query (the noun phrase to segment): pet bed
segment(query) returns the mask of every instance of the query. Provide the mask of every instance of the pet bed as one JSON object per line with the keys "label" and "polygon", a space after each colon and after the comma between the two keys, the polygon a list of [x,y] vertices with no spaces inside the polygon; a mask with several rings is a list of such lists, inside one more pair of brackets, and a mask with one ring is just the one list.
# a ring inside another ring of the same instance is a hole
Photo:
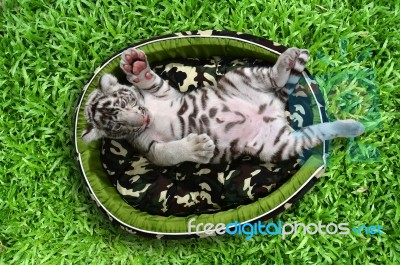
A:
{"label": "pet bed", "polygon": [[[269,219],[288,208],[308,191],[324,171],[327,142],[316,148],[305,151],[299,156],[277,164],[263,163],[253,158],[245,156],[229,164],[211,165],[199,165],[188,162],[172,167],[157,167],[135,152],[125,141],[105,139],[87,144],[79,138],[86,125],[83,111],[87,97],[97,86],[99,77],[105,73],[111,73],[118,77],[120,82],[125,82],[123,72],[119,69],[120,51],[105,62],[95,72],[86,85],[77,105],[74,130],[76,154],[88,191],[101,210],[115,223],[125,230],[134,233],[151,237],[173,239],[205,236],[204,231],[188,231],[189,220],[195,218],[191,225],[202,223],[225,224],[236,222],[243,223]],[[187,92],[201,86],[215,84],[224,73],[238,66],[271,65],[286,48],[276,43],[250,35],[226,31],[197,31],[168,35],[147,40],[131,46],[145,51],[152,69],[182,92]],[[297,84],[287,84],[294,88],[287,105],[287,118],[294,129],[327,121],[323,99],[317,84],[305,70]]]}

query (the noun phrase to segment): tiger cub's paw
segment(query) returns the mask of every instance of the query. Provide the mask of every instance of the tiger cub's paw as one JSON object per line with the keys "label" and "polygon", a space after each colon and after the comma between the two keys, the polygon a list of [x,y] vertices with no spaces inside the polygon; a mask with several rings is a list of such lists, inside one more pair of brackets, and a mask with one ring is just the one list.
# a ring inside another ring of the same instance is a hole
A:
{"label": "tiger cub's paw", "polygon": [[342,137],[346,137],[348,138],[352,137],[356,137],[360,135],[365,132],[365,127],[359,122],[355,120],[351,119],[346,119],[348,120],[341,120],[337,121],[334,123],[337,131],[337,134]]}
{"label": "tiger cub's paw", "polygon": [[193,134],[189,134],[186,138],[185,137],[188,154],[187,160],[190,161],[197,163],[203,163],[201,164],[209,163],[214,154],[215,145],[212,139],[206,134],[202,134],[200,135],[192,133]]}
{"label": "tiger cub's paw", "polygon": [[293,68],[295,70],[299,72],[305,71],[304,70],[305,66],[309,59],[310,55],[309,51],[305,49],[300,49],[300,53],[296,60],[296,62]]}
{"label": "tiger cub's paw", "polygon": [[290,48],[285,51],[282,55],[284,64],[287,70],[293,69],[299,72],[303,71],[308,60],[310,55],[309,51],[305,49],[300,49],[293,47],[295,48]]}
{"label": "tiger cub's paw", "polygon": [[152,80],[154,76],[152,71],[149,66],[146,56],[144,52],[140,50],[132,48],[129,48],[122,53],[121,58],[120,66],[127,76],[127,80],[132,83],[135,84]]}

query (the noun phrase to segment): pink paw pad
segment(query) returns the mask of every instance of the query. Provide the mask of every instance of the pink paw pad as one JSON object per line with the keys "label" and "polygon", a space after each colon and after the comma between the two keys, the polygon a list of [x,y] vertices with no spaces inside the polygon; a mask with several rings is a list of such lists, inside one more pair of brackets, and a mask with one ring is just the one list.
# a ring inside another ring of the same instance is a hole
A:
{"label": "pink paw pad", "polygon": [[[129,71],[127,70],[133,71],[137,69],[137,68],[142,69],[142,70],[147,67],[147,62],[145,54],[141,51],[133,49],[128,49],[130,50],[127,50],[123,53],[122,58],[121,65],[123,69]],[[135,68],[136,63],[137,65]],[[143,67],[144,64],[144,68]]]}
{"label": "pink paw pad", "polygon": [[140,73],[141,72],[147,68],[147,66],[146,62],[142,61],[135,61],[132,65],[132,73],[136,75],[139,75]]}
{"label": "pink paw pad", "polygon": [[131,82],[138,83],[144,78],[147,80],[151,80],[154,76],[154,75],[150,69],[144,52],[132,48],[127,50],[122,54],[122,58],[120,66],[124,72],[128,75]]}

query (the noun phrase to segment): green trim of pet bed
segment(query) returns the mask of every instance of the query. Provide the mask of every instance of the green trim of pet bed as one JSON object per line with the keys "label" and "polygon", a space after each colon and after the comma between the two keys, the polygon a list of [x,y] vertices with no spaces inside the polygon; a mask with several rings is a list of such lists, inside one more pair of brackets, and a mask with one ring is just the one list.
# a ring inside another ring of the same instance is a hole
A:
{"label": "green trim of pet bed", "polygon": [[[325,144],[321,147],[315,149],[313,154],[293,177],[272,193],[250,204],[237,207],[237,208],[210,214],[193,215],[182,217],[168,216],[168,217],[153,215],[137,210],[125,202],[109,180],[100,162],[100,140],[89,144],[84,143],[79,137],[86,126],[84,115],[84,103],[91,91],[95,89],[100,76],[107,72],[112,73],[118,77],[123,73],[119,69],[119,52],[96,70],[90,81],[86,86],[78,104],[76,112],[75,142],[78,159],[87,187],[93,198],[109,217],[128,229],[146,234],[161,235],[188,235],[188,219],[197,218],[193,223],[214,223],[247,222],[255,220],[282,206],[286,208],[290,206],[289,199],[294,197],[312,178],[316,178],[324,169],[324,160]],[[131,47],[139,48],[145,51],[151,63],[173,58],[207,58],[213,56],[227,56],[235,58],[255,58],[274,62],[280,53],[273,48],[266,47],[261,43],[243,38],[235,33],[226,34],[216,31],[210,33],[195,33],[199,35],[172,35],[148,41]],[[324,116],[315,97],[313,90],[309,84],[309,92],[314,95],[313,100],[314,123],[323,122]],[[311,81],[305,72],[304,74],[306,80]],[[281,50],[286,48],[272,44]]]}

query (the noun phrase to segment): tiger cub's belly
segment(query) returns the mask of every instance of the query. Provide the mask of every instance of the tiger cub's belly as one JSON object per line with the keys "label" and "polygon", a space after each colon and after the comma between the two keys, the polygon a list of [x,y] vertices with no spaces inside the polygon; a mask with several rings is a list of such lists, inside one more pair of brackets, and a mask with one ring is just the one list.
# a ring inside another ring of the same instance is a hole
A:
{"label": "tiger cub's belly", "polygon": [[[275,118],[281,115],[280,106],[263,104],[257,105],[245,101],[240,99],[231,99],[222,106],[210,123],[210,129],[211,133],[216,135],[218,139],[218,146],[224,148],[230,147],[238,149],[248,149],[255,145],[262,138],[269,133],[274,122],[279,120]],[[234,142],[235,146],[231,146]]]}
{"label": "tiger cub's belly", "polygon": [[154,122],[147,132],[155,140],[159,142],[167,142],[181,139],[192,133],[202,134],[206,133],[213,139],[218,148],[224,148],[228,149],[232,148],[251,153],[256,143],[265,140],[265,136],[269,134],[276,121],[278,116],[282,116],[283,107],[276,100],[273,104],[267,102],[273,102],[268,98],[263,98],[259,97],[252,102],[239,98],[230,98],[226,100],[221,100],[214,98],[209,100],[207,108],[201,109],[197,109],[191,104],[172,104],[167,101],[156,100],[147,102],[147,108],[152,110],[155,118]]}

